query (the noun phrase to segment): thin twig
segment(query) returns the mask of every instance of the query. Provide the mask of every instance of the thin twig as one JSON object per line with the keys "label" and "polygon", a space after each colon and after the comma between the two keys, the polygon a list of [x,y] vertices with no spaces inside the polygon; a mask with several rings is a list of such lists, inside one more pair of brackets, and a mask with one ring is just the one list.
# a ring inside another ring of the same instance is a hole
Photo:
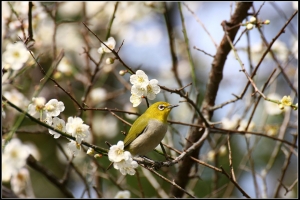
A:
{"label": "thin twig", "polygon": [[216,48],[219,46],[217,44],[209,32],[201,21],[196,15],[188,6],[184,1],[183,4],[185,7],[186,5],[186,7],[196,19],[197,22],[201,25],[203,29],[207,34],[210,38]]}
{"label": "thin twig", "polygon": [[146,168],[145,166],[141,165],[143,167],[149,170],[153,173],[157,175],[157,176],[161,178],[167,182],[172,184],[173,186],[177,187],[177,188],[191,197],[196,198],[195,196],[191,194],[187,191],[175,183],[175,182],[168,179],[163,176],[154,170],[150,168]]}
{"label": "thin twig", "polygon": [[230,136],[228,133],[227,140],[228,151],[229,161],[229,166],[231,171],[230,171],[232,179],[236,182],[236,179],[233,167],[232,156],[231,148],[230,143]]}
{"label": "thin twig", "polygon": [[184,37],[186,45],[186,49],[188,56],[189,61],[191,69],[191,74],[194,87],[198,88],[196,76],[195,66],[189,47],[189,40],[186,29],[185,24],[185,22],[181,7],[181,2],[178,2],[178,7],[179,9],[182,28],[182,30]]}
{"label": "thin twig", "polygon": [[229,175],[228,174],[221,166],[222,172],[226,177],[227,175],[228,180],[229,178],[233,184],[240,190],[244,197],[245,196],[247,198],[251,198],[239,185],[236,181],[234,181],[232,177]]}
{"label": "thin twig", "polygon": [[165,9],[164,16],[166,26],[168,33],[169,42],[171,58],[172,58],[172,70],[174,74],[176,80],[179,86],[180,87],[184,86],[183,85],[179,77],[178,70],[178,58],[176,57],[175,50],[175,43],[173,31],[171,26],[171,22],[169,16],[172,13],[170,13],[166,4],[166,2],[163,3]]}
{"label": "thin twig", "polygon": [[135,74],[135,73],[129,66],[124,63],[124,62],[120,57],[116,51],[112,49],[103,42],[92,30],[90,30],[88,26],[83,22],[82,22],[84,25],[96,38],[107,48],[116,56],[116,60],[117,59],[122,63],[125,68],[127,68],[131,74]]}
{"label": "thin twig", "polygon": [[140,178],[139,172],[136,170],[136,175],[138,182],[139,189],[141,193],[141,197],[144,198],[145,198],[144,190],[143,189]]}

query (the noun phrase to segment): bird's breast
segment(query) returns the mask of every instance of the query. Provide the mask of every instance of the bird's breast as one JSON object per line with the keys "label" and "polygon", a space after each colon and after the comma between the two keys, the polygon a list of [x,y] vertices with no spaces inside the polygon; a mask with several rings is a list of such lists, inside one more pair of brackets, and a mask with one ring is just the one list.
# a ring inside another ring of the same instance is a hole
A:
{"label": "bird's breast", "polygon": [[144,132],[139,135],[128,147],[128,148],[132,155],[144,155],[146,154],[155,148],[161,141],[164,137],[167,130],[167,124],[164,123],[158,120],[152,119],[150,119],[147,126],[144,131]]}

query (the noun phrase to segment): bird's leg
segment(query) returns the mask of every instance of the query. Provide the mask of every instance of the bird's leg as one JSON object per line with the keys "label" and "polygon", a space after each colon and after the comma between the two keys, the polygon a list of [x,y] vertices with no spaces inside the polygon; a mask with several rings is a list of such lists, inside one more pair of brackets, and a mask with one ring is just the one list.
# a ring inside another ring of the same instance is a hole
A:
{"label": "bird's leg", "polygon": [[161,161],[156,161],[154,165],[153,166],[154,170],[158,171],[163,165],[163,162]]}
{"label": "bird's leg", "polygon": [[150,166],[154,166],[156,162],[149,158],[145,156],[141,156],[144,160],[145,162],[143,163]]}
{"label": "bird's leg", "polygon": [[160,141],[160,145],[164,154],[167,161],[171,161],[170,160],[164,148],[162,143]]}
{"label": "bird's leg", "polygon": [[144,164],[145,164],[149,167],[157,171],[158,170],[163,166],[163,162],[159,161],[154,161],[145,156],[141,156],[144,160],[145,161]]}

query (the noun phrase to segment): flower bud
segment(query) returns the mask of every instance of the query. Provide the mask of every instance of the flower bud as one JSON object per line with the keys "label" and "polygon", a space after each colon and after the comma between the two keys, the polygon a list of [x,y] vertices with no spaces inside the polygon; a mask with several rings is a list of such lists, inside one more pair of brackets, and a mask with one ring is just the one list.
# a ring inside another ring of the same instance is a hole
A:
{"label": "flower bud", "polygon": [[281,110],[285,109],[284,108],[284,105],[282,104],[280,104],[278,105]]}
{"label": "flower bud", "polygon": [[110,57],[106,59],[106,64],[109,64],[107,65],[112,64],[113,64],[115,59]]}
{"label": "flower bud", "polygon": [[250,30],[253,29],[253,24],[249,24],[251,23],[247,24],[246,29]]}
{"label": "flower bud", "polygon": [[127,70],[120,70],[119,73],[119,75],[124,76],[127,72]]}
{"label": "flower bud", "polygon": [[102,154],[96,154],[95,153],[94,158],[98,159],[96,158],[101,158],[102,156]]}
{"label": "flower bud", "polygon": [[270,24],[270,20],[265,20],[264,23],[265,24],[267,25]]}
{"label": "flower bud", "polygon": [[88,156],[89,155],[93,155],[94,153],[94,149],[90,147],[89,148],[87,151]]}
{"label": "flower bud", "polygon": [[252,16],[249,21],[250,23],[255,24],[256,22],[256,17],[254,17]]}

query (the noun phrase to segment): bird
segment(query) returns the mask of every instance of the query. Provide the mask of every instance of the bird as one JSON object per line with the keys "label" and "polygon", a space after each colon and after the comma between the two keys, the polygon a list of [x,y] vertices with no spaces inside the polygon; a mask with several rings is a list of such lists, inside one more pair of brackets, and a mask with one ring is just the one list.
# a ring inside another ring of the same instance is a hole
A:
{"label": "bird", "polygon": [[131,127],[128,133],[124,139],[124,149],[130,152],[132,156],[142,155],[146,155],[147,153],[151,151],[161,142],[165,135],[167,131],[167,118],[170,112],[173,108],[179,105],[171,105],[170,103],[161,101],[153,104],[139,117],[135,121]]}
{"label": "bird", "polygon": [[[167,102],[160,101],[153,104],[139,117],[135,120],[123,141],[124,143],[124,150],[130,152],[133,157],[138,156],[143,156],[151,151],[161,142],[165,135],[167,131],[167,118],[170,112],[173,108],[179,105],[172,105]],[[112,167],[113,162],[111,162],[107,169],[108,170]]]}

